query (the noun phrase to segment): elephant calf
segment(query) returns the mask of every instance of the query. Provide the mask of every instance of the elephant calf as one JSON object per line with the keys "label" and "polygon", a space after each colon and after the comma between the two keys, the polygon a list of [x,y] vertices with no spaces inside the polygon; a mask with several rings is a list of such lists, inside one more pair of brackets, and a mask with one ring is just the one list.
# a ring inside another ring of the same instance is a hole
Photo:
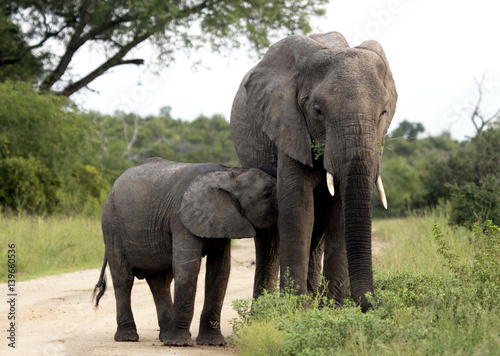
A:
{"label": "elephant calf", "polygon": [[[108,262],[115,292],[118,327],[114,337],[115,341],[135,341],[139,339],[131,308],[131,291],[135,277],[146,280],[152,292],[157,311],[160,330],[159,338],[166,345],[184,346],[193,344],[189,330],[193,315],[197,280],[202,257],[207,256],[204,306],[201,317],[197,344],[208,345],[224,345],[225,341],[219,329],[221,311],[230,271],[230,238],[251,238],[256,235],[255,228],[267,228],[277,221],[276,179],[269,170],[231,168],[211,163],[194,164],[173,162],[158,158],[151,158],[138,165],[127,170],[116,180],[104,204],[102,216],[102,228],[105,246],[104,263],[94,293],[99,290],[96,300],[96,307],[106,288],[104,272]],[[170,285],[175,278],[174,303],[171,298]]]}

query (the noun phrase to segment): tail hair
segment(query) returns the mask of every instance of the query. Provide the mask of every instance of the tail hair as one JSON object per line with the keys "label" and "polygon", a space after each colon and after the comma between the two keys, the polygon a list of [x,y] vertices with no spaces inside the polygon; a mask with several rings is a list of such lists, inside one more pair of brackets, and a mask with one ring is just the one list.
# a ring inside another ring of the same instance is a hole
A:
{"label": "tail hair", "polygon": [[95,306],[93,306],[97,309],[101,298],[104,294],[106,290],[107,285],[105,272],[107,264],[107,257],[105,254],[104,259],[104,261],[102,266],[100,276],[98,281],[94,289],[92,296],[92,301],[96,300],[95,301]]}

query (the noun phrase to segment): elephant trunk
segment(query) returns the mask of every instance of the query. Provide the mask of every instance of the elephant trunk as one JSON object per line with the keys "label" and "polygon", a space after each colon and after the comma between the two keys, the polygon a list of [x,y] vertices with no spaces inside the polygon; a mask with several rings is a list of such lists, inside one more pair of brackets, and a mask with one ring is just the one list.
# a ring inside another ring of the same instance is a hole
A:
{"label": "elephant trunk", "polygon": [[369,292],[373,294],[372,252],[371,246],[372,212],[372,198],[375,182],[378,177],[380,158],[376,142],[374,120],[364,120],[368,125],[361,122],[367,117],[360,116],[360,120],[337,133],[336,139],[331,142],[343,142],[343,150],[327,142],[325,148],[325,168],[327,172],[332,174],[342,199],[342,203],[344,210],[344,223],[348,270],[352,297],[365,311],[371,307],[364,294]]}
{"label": "elephant trunk", "polygon": [[[346,247],[351,294],[356,303],[361,305],[363,312],[372,307],[364,295],[368,292],[373,293],[372,253],[371,244],[372,216],[371,204],[373,191],[373,180],[371,176],[356,172],[348,175],[343,194],[345,228]],[[351,167],[351,171],[357,171],[364,170],[362,161],[355,161]]]}

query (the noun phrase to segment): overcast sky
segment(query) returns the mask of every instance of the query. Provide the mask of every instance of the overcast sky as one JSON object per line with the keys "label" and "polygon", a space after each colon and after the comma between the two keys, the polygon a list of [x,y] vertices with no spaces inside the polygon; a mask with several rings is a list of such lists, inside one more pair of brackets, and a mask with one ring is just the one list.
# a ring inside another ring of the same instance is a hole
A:
{"label": "overcast sky", "polygon": [[[475,132],[470,121],[470,110],[477,100],[476,82],[484,76],[483,97],[483,110],[486,115],[500,109],[500,2],[492,0],[433,0],[331,0],[325,19],[313,19],[312,24],[316,32],[340,31],[352,47],[367,39],[375,39],[382,44],[392,69],[399,95],[396,112],[391,128],[396,128],[399,122],[406,120],[423,123],[428,134],[436,135],[449,130],[455,138],[461,139]],[[193,54],[191,60],[181,53],[176,58],[176,63],[166,68],[159,75],[153,75],[146,67],[126,66],[117,67],[90,84],[90,88],[99,93],[93,93],[85,89],[71,97],[84,108],[112,114],[117,110],[136,113],[140,115],[157,114],[162,106],[171,106],[173,118],[192,120],[202,114],[209,116],[219,112],[229,119],[232,102],[242,77],[259,60],[250,56],[243,50],[232,51],[223,54],[201,53]],[[81,53],[75,65],[74,73],[92,70],[98,63],[96,54]],[[152,56],[144,46],[135,56],[150,60]],[[203,64],[193,71],[192,60],[203,59]]]}

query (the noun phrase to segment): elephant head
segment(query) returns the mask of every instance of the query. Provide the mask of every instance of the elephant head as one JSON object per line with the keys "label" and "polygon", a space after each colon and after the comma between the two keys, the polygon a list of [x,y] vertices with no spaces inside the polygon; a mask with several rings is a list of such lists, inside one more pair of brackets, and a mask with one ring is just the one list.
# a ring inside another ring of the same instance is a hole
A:
{"label": "elephant head", "polygon": [[188,187],[183,195],[179,210],[179,214],[182,222],[187,229],[196,236],[210,238],[248,238],[255,237],[255,228],[266,228],[276,222],[277,216],[276,185],[276,178],[259,169],[230,169],[219,171],[214,171],[198,176]]}
{"label": "elephant head", "polygon": [[395,112],[397,94],[391,71],[382,47],[375,41],[367,41],[351,49],[342,35],[335,32],[325,34],[307,36],[290,36],[273,45],[260,62],[252,69],[245,83],[248,111],[255,114],[257,124],[281,152],[306,166],[317,168],[319,162],[314,162],[311,148],[312,140],[317,144],[324,144],[323,167],[330,194],[340,194],[343,208],[347,258],[352,297],[366,309],[368,305],[364,297],[366,292],[373,292],[371,248],[371,201],[375,182],[386,207],[385,196],[380,177],[381,160],[385,136]]}

